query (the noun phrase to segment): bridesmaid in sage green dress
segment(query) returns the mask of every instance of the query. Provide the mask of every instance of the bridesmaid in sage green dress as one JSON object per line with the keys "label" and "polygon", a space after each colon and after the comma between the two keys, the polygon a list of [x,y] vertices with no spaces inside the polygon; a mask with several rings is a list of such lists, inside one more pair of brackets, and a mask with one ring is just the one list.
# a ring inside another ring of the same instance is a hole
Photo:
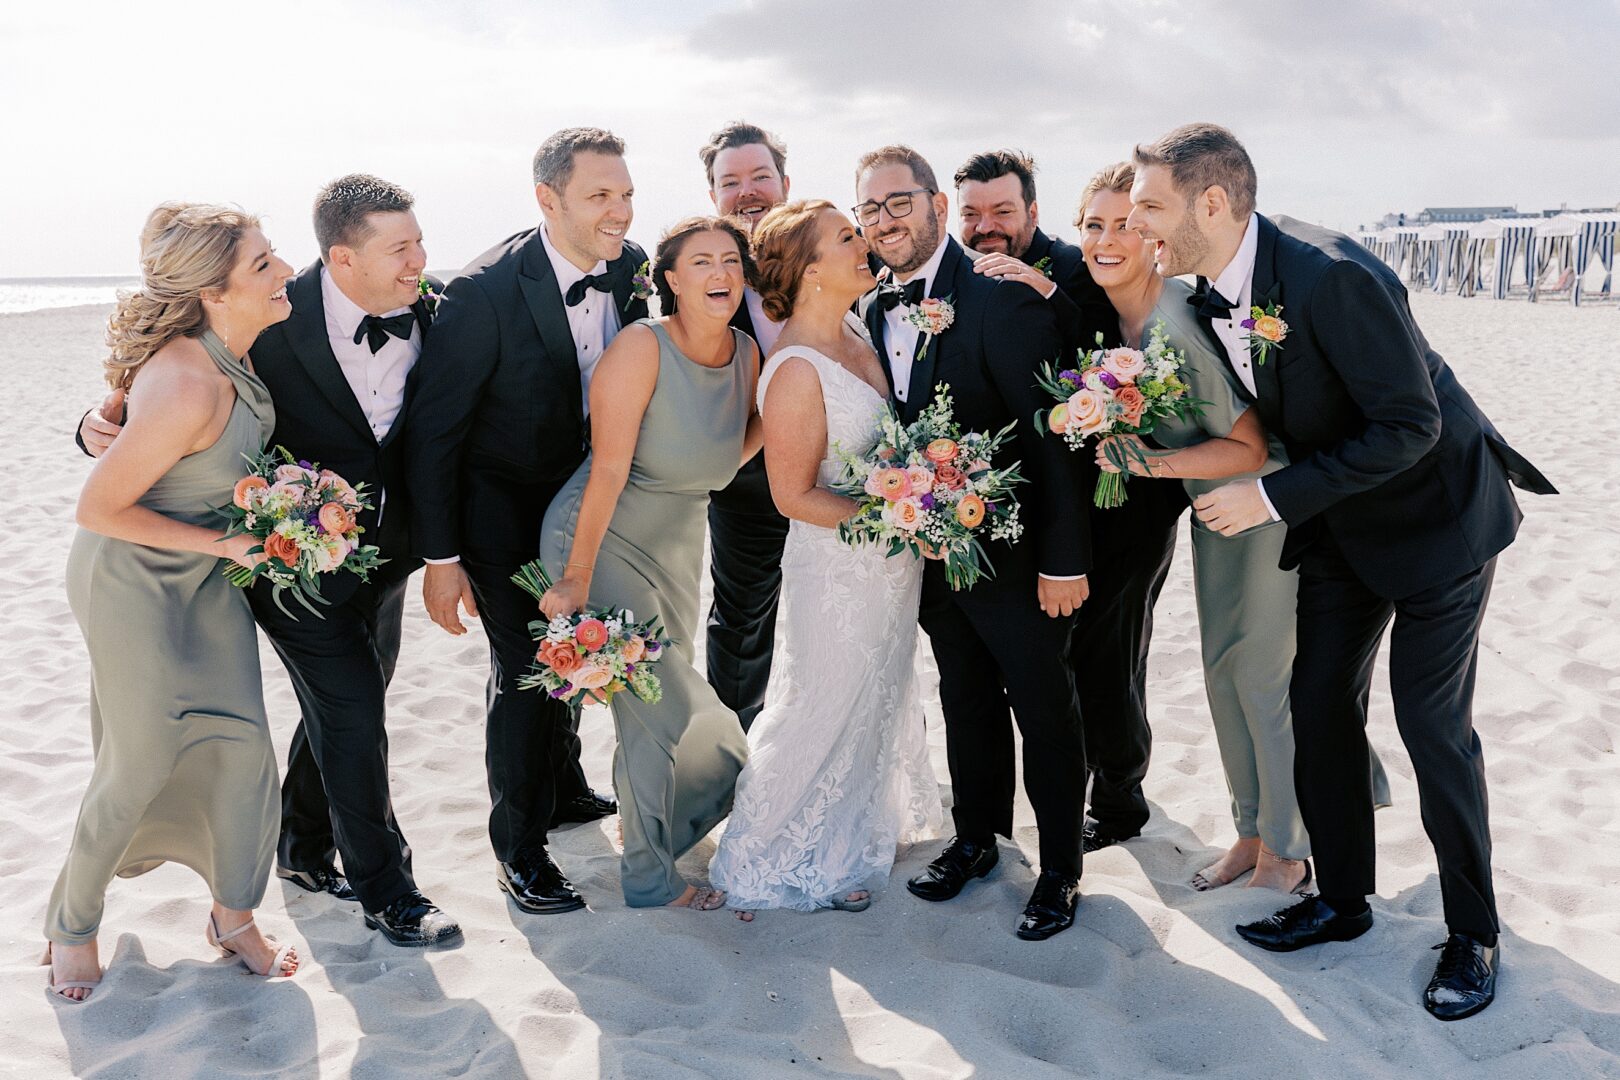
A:
{"label": "bridesmaid in sage green dress", "polygon": [[237,209],[194,204],[165,204],[152,213],[142,237],[143,285],[120,302],[109,329],[108,381],[128,394],[128,420],[123,433],[95,465],[80,497],[67,574],[69,604],[87,643],[92,673],[90,712],[94,768],[45,918],[52,993],[66,1001],[85,1001],[100,980],[96,949],[107,889],[114,876],[134,877],[170,860],[192,868],[207,882],[214,901],[206,933],[210,943],[265,976],[290,975],[298,965],[293,949],[262,938],[251,919],[269,880],[280,818],[277,773],[263,702],[255,627],[245,594],[220,574],[222,556],[249,567],[263,557],[247,553],[258,542],[247,535],[224,540],[217,508],[229,502],[246,467],[242,455],[260,452],[275,422],[271,400],[242,353],[265,327],[290,315],[284,286],[293,269],[274,255],[253,217]]}
{"label": "bridesmaid in sage green dress", "polygon": [[694,647],[702,628],[698,598],[710,492],[725,487],[760,444],[759,422],[753,406],[759,370],[758,350],[750,338],[728,325],[742,299],[748,260],[747,240],[736,226],[719,218],[692,218],[673,226],[658,245],[653,273],[667,317],[640,321],[621,332],[602,356],[591,380],[592,453],[553,501],[543,522],[541,559],[557,580],[540,605],[548,618],[590,605],[628,608],[639,621],[658,616],[672,645],[656,667],[664,690],[658,704],[647,704],[622,691],[610,703],[618,740],[613,770],[623,827],[622,890],[631,907],[670,905],[711,909],[723,905],[724,895],[686,883],[674,863],[730,813],[736,779],[747,757],[747,741],[735,713],[725,707],[695,664]]}

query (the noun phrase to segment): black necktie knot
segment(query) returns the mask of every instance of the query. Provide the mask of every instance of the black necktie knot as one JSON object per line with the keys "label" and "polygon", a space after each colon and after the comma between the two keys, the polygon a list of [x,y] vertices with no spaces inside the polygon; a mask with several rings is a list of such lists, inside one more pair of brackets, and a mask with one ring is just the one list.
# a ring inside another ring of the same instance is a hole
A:
{"label": "black necktie knot", "polygon": [[916,306],[924,297],[924,281],[920,277],[902,286],[890,284],[880,288],[876,300],[881,310],[886,313],[901,304]]}
{"label": "black necktie knot", "polygon": [[408,311],[399,315],[384,317],[368,314],[363,317],[353,337],[354,344],[359,344],[364,338],[367,342],[371,351],[374,355],[381,349],[391,335],[402,340],[409,339],[416,315]]}
{"label": "black necktie knot", "polygon": [[569,287],[565,295],[565,304],[570,307],[575,306],[583,300],[588,290],[594,289],[611,294],[617,278],[610,271],[599,274],[587,274]]}
{"label": "black necktie knot", "polygon": [[1236,305],[1225,297],[1210,284],[1204,283],[1202,287],[1187,298],[1187,302],[1197,308],[1197,314],[1201,317],[1213,320],[1218,319],[1226,320],[1232,318],[1232,312]]}

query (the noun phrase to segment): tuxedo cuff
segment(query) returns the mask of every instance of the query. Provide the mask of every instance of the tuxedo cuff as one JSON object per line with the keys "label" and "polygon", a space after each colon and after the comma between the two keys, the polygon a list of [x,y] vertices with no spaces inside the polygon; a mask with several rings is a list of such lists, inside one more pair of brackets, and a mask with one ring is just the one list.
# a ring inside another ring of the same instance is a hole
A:
{"label": "tuxedo cuff", "polygon": [[1067,581],[1086,580],[1087,574],[1071,575],[1051,575],[1042,573],[1037,576],[1048,581]]}
{"label": "tuxedo cuff", "polygon": [[1275,508],[1266,492],[1263,480],[1257,479],[1256,484],[1261,499],[1273,522],[1282,520],[1281,516]]}
{"label": "tuxedo cuff", "polygon": [[439,558],[424,558],[424,563],[428,565],[438,565],[457,564],[461,561],[459,555]]}

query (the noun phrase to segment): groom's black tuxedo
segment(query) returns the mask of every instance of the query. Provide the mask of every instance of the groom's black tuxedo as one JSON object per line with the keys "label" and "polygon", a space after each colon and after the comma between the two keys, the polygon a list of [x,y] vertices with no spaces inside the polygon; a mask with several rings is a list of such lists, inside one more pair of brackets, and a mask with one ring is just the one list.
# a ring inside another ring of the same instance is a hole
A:
{"label": "groom's black tuxedo", "polygon": [[[541,520],[552,498],[585,458],[589,439],[577,349],[558,282],[538,228],[512,236],[480,256],[447,286],[436,316],[434,333],[419,362],[421,380],[410,419],[405,462],[414,485],[412,541],[418,554],[429,559],[459,556],[472,584],[491,649],[486,758],[492,803],[491,840],[499,861],[510,863],[543,847],[555,804],[587,792],[578,756],[577,720],[565,704],[515,686],[534,656],[526,624],[539,616],[534,600],[508,580],[519,564],[538,557]],[[646,301],[632,295],[632,273],[647,258],[643,250],[627,241],[619,258],[607,265],[615,286],[601,301],[614,304],[621,326],[647,316]]]}
{"label": "groom's black tuxedo", "polygon": [[1296,786],[1324,897],[1356,900],[1375,891],[1372,801],[1366,774],[1366,705],[1378,643],[1393,614],[1390,666],[1395,717],[1416,771],[1424,823],[1436,851],[1448,927],[1491,940],[1497,931],[1482,755],[1471,717],[1479,632],[1498,553],[1513,540],[1521,516],[1509,485],[1550,494],[1553,486],[1505,441],[1417,328],[1398,275],[1349,237],[1286,218],[1257,217],[1258,243],[1252,281],[1254,305],[1277,304],[1289,332],[1255,374],[1254,408],[1287,448],[1291,465],[1264,478],[1263,488],[1288,529],[1282,565],[1299,567],[1298,647],[1291,687],[1296,743]]}
{"label": "groom's black tuxedo", "polygon": [[[948,382],[957,420],[964,429],[993,433],[1016,419],[1018,426],[996,465],[1020,461],[1028,483],[1017,489],[1027,533],[1018,544],[986,543],[996,574],[965,591],[951,591],[939,563],[929,562],[925,570],[920,622],[930,639],[939,666],[957,834],[986,842],[995,834],[1010,836],[1015,785],[1012,720],[1015,716],[1024,741],[1025,786],[1037,817],[1042,868],[1079,875],[1085,750],[1071,674],[1063,658],[1072,618],[1048,618],[1037,604],[1037,575],[1078,576],[1090,570],[1090,548],[1077,458],[1056,438],[1043,438],[1029,426],[1043,402],[1035,380],[1040,363],[1055,360],[1061,347],[1054,311],[1045,299],[1022,283],[1002,282],[974,273],[969,256],[950,237],[928,295],[949,300],[956,312],[952,326],[932,339],[912,369],[901,418],[910,423],[933,398],[935,384]],[[884,316],[871,293],[862,302],[862,318],[882,354],[892,388]]]}

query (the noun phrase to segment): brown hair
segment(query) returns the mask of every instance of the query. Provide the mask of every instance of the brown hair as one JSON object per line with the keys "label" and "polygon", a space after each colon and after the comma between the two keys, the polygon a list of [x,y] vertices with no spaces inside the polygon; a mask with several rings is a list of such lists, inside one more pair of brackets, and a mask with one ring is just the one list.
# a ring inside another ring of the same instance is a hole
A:
{"label": "brown hair", "polygon": [[823,211],[838,209],[826,199],[810,199],[781,204],[768,211],[755,227],[752,240],[753,253],[756,264],[756,287],[760,294],[765,314],[774,321],[784,321],[791,316],[805,271],[819,257],[817,220]]}
{"label": "brown hair", "polygon": [[1164,166],[1169,168],[1175,187],[1190,201],[1210,187],[1218,186],[1225,190],[1235,219],[1246,219],[1256,206],[1257,176],[1247,152],[1232,132],[1215,124],[1195,123],[1177,127],[1152,144],[1138,144],[1133,157],[1138,166]]}
{"label": "brown hair", "polygon": [[1083,188],[1077,207],[1073,224],[1077,227],[1081,225],[1088,205],[1097,194],[1104,192],[1128,192],[1133,184],[1135,176],[1135,166],[1129,162],[1120,162],[1105,167],[1092,176]]}
{"label": "brown hair", "polygon": [[140,287],[120,296],[105,335],[110,354],[104,363],[107,381],[114,389],[129,388],[140,368],[153,354],[178,337],[199,337],[207,326],[201,293],[207,289],[224,289],[236,262],[244,233],[259,226],[259,218],[237,207],[169,201],[154,209],[145,223],[140,240],[142,279]]}
{"label": "brown hair", "polygon": [[669,286],[666,275],[673,269],[688,239],[700,233],[713,231],[727,234],[736,241],[741,256],[745,281],[753,282],[755,270],[746,233],[737,223],[727,217],[699,215],[686,218],[674,224],[662,235],[656,248],[652,269],[652,275],[660,300],[663,314],[668,315],[677,312],[678,302],[675,293]]}
{"label": "brown hair", "polygon": [[722,150],[755,144],[764,145],[770,153],[779,176],[785,175],[786,146],[779,137],[757,126],[740,121],[732,121],[711,135],[708,143],[699,150],[699,157],[705,168],[708,182],[712,189],[714,182],[714,162]]}
{"label": "brown hair", "polygon": [[928,162],[914,148],[901,144],[891,144],[866,153],[858,162],[856,172],[856,183],[865,173],[882,166],[900,164],[906,165],[910,170],[916,183],[932,192],[938,193],[939,189],[935,174]]}
{"label": "brown hair", "polygon": [[577,153],[590,152],[622,157],[626,148],[624,140],[605,129],[585,127],[563,129],[548,136],[535,153],[532,166],[533,181],[536,185],[545,184],[560,195],[571,177]]}
{"label": "brown hair", "polygon": [[954,175],[954,185],[958,190],[965,181],[986,182],[1011,174],[1018,177],[1026,210],[1036,199],[1036,188],[1034,178],[1036,167],[1034,159],[1019,150],[1003,149],[976,154],[961,166]]}
{"label": "brown hair", "polygon": [[373,213],[409,212],[414,208],[414,197],[403,188],[368,174],[352,174],[332,180],[318,192],[314,204],[314,228],[322,260],[326,260],[333,246],[356,247],[370,237],[373,227],[367,219]]}

